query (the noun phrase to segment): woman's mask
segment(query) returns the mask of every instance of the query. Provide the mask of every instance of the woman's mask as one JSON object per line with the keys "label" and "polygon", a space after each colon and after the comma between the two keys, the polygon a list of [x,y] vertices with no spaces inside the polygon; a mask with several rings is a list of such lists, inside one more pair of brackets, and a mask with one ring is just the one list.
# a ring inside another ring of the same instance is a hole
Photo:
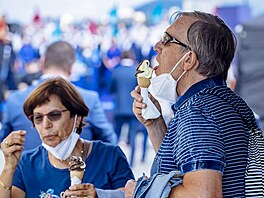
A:
{"label": "woman's mask", "polygon": [[171,74],[173,74],[172,73],[183,59],[190,53],[188,51],[175,65],[170,73],[164,73],[158,76],[151,78],[151,85],[154,93],[157,98],[163,99],[172,103],[174,103],[176,102],[178,97],[176,89],[177,85],[177,83],[180,79],[186,72],[185,70],[182,74],[181,74],[177,80],[174,80]]}
{"label": "woman's mask", "polygon": [[65,160],[70,156],[76,145],[79,138],[79,134],[76,133],[76,127],[77,115],[75,115],[73,129],[72,127],[72,131],[68,138],[64,140],[59,144],[55,147],[52,147],[44,143],[42,143],[42,146],[56,158],[60,160]]}

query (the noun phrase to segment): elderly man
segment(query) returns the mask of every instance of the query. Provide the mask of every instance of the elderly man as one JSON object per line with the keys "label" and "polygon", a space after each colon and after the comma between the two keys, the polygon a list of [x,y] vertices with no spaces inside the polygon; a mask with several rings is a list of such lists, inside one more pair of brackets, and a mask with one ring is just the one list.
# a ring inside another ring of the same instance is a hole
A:
{"label": "elderly man", "polygon": [[[161,116],[156,119],[144,120],[140,112],[147,106],[142,101],[139,87],[130,93],[134,99],[133,112],[142,123],[146,126],[156,154],[151,173],[163,173],[167,174],[175,169],[183,173],[182,183],[171,190],[170,197],[244,197],[245,191],[245,182],[244,178],[247,162],[247,146],[249,129],[256,126],[255,118],[251,110],[244,101],[227,87],[226,82],[228,70],[234,56],[236,45],[235,36],[223,21],[219,17],[206,13],[194,11],[177,13],[176,20],[165,32],[161,40],[155,45],[155,49],[158,53],[157,58],[158,66],[154,68],[157,77],[152,78],[152,87],[157,98],[165,99],[173,103],[172,108],[174,115],[168,127]],[[126,186],[126,197],[131,197],[135,186],[135,181],[129,181]],[[160,109],[158,101],[151,97],[158,109]],[[181,96],[178,101],[177,96]]]}
{"label": "elderly man", "polygon": [[[29,94],[36,86],[29,86],[26,90],[13,92],[6,101],[6,107],[4,113],[3,121],[3,125],[2,129],[0,133],[0,142],[12,131],[22,129],[27,131],[26,140],[24,147],[26,150],[34,148],[42,143],[36,130],[32,126],[32,125],[26,117],[23,112],[22,107],[24,102]],[[99,99],[98,93],[93,91],[83,89],[78,87],[78,90],[84,99],[86,104],[90,110],[89,116],[84,120],[88,125],[83,129],[82,138],[87,139],[99,139],[105,142],[109,142],[113,144],[117,144],[117,137],[114,131],[113,127],[107,120],[101,103]],[[43,74],[40,78],[39,83],[40,83],[49,78],[59,75],[69,79],[71,74],[72,68],[75,61],[75,54],[74,50],[70,44],[61,40],[50,45],[45,52],[42,64],[42,74]]]}

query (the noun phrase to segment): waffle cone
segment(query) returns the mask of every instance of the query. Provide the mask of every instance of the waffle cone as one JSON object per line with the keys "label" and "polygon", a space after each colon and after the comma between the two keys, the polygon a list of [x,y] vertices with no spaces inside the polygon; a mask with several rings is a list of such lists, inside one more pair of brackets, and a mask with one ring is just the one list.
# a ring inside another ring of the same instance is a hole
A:
{"label": "waffle cone", "polygon": [[148,88],[150,85],[150,79],[148,78],[142,77],[138,77],[137,79],[139,87],[146,88]]}
{"label": "waffle cone", "polygon": [[84,173],[84,169],[83,171],[79,171],[75,170],[74,171],[70,171],[70,178],[73,178],[75,176],[79,178],[81,180],[82,180]]}

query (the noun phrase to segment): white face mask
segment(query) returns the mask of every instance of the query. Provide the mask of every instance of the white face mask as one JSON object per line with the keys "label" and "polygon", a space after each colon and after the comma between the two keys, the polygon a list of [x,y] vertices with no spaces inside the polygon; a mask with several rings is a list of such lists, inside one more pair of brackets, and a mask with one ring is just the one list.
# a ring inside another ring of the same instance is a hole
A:
{"label": "white face mask", "polygon": [[177,83],[180,79],[186,72],[186,71],[183,72],[176,81],[173,78],[171,74],[173,74],[172,73],[183,59],[190,53],[188,51],[175,65],[170,73],[164,73],[158,76],[151,78],[151,85],[154,93],[156,97],[161,99],[166,100],[172,103],[174,103],[176,102],[178,97],[176,89],[177,85]]}
{"label": "white face mask", "polygon": [[71,133],[68,138],[64,140],[59,144],[55,147],[52,147],[44,143],[42,143],[42,146],[55,157],[60,160],[65,160],[70,156],[76,145],[79,138],[79,134],[76,133],[76,129],[75,127],[76,125],[77,115],[75,115],[73,128]]}

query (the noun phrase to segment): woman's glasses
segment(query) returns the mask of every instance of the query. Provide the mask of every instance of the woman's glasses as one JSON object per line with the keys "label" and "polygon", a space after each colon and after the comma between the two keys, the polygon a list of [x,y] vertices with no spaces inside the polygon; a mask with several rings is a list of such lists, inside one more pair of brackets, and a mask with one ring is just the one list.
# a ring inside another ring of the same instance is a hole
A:
{"label": "woman's glasses", "polygon": [[169,33],[165,32],[164,33],[161,39],[161,40],[164,45],[166,45],[168,42],[177,44],[182,46],[191,50],[191,48],[187,45],[183,43],[177,39],[171,36]]}
{"label": "woman's glasses", "polygon": [[29,116],[29,117],[33,124],[41,124],[43,122],[44,116],[47,116],[48,119],[53,122],[53,121],[57,121],[60,120],[63,112],[70,111],[66,109],[64,110],[54,110],[46,114],[37,113]]}

